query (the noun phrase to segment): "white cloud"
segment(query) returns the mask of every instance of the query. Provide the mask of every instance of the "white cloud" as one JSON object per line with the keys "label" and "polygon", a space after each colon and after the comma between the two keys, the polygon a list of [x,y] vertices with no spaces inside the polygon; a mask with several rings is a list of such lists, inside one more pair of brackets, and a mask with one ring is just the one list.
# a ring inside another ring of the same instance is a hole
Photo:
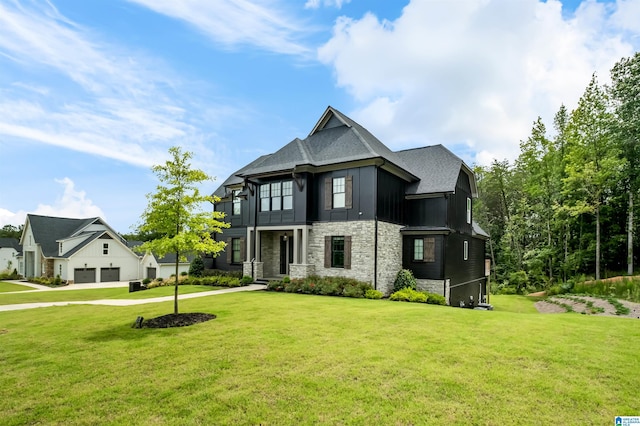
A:
{"label": "white cloud", "polygon": [[[202,139],[213,132],[211,121],[202,115],[203,108],[193,106],[204,101],[208,103],[207,110],[216,109],[221,115],[238,113],[238,109],[228,103],[220,108],[203,99],[208,95],[199,83],[185,82],[161,61],[144,53],[105,40],[95,33],[67,19],[51,3],[44,1],[0,3],[0,64],[5,72],[0,77],[0,129],[0,135],[16,141],[29,140],[114,159],[138,166],[148,167],[165,159],[168,146],[180,145],[190,150],[193,145],[202,146]],[[204,147],[203,156],[212,156],[226,147],[209,145]]]}
{"label": "white cloud", "polygon": [[39,204],[36,209],[30,212],[24,211],[12,212],[6,209],[0,208],[0,227],[9,224],[16,226],[24,224],[27,213],[48,216],[74,218],[79,218],[100,217],[106,220],[105,215],[101,208],[95,205],[91,199],[87,198],[85,191],[77,190],[73,181],[67,177],[60,179],[54,181],[64,186],[63,193],[57,198],[53,204]]}
{"label": "white cloud", "polygon": [[339,9],[345,4],[350,2],[350,0],[307,0],[304,6],[307,9],[317,9],[323,5],[327,7],[334,7]]}
{"label": "white cloud", "polygon": [[527,138],[534,120],[540,115],[551,129],[553,116],[562,103],[572,109],[595,71],[604,82],[609,70],[618,59],[633,54],[633,37],[626,38],[620,33],[621,21],[615,17],[618,10],[637,6],[623,2],[608,5],[589,0],[582,3],[573,16],[564,17],[559,0],[540,1],[536,0],[464,0],[453,2],[413,1],[404,8],[401,16],[393,21],[381,21],[370,13],[360,19],[340,18],[335,24],[332,38],[318,50],[319,60],[333,67],[338,85],[353,95],[358,104],[351,116],[394,148],[442,143],[472,147],[477,154],[474,160],[485,164],[492,158],[515,158],[519,141]]}
{"label": "white cloud", "polygon": [[273,0],[247,0],[225,1],[193,0],[128,0],[157,12],[183,21],[193,26],[216,43],[227,46],[242,45],[256,46],[271,52],[298,55],[308,54],[309,49],[297,40],[307,32],[302,25],[297,24],[298,19],[291,16],[284,7]]}

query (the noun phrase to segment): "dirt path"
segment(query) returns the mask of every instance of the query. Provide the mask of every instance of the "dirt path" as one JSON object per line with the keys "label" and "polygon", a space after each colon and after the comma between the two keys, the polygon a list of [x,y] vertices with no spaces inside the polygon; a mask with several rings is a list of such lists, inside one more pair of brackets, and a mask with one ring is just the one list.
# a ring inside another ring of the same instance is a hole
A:
{"label": "dirt path", "polygon": [[[550,301],[539,301],[535,303],[536,309],[541,313],[562,313],[566,312],[566,308],[558,304],[570,305],[574,312],[590,315],[607,316],[615,316],[625,318],[633,318],[640,319],[640,303],[636,303],[623,300],[618,301],[629,309],[629,314],[623,315],[616,315],[616,309],[612,304],[605,300],[587,296],[569,296],[564,297],[562,296],[554,296],[549,298]],[[593,308],[601,308],[604,312],[595,312],[581,301],[592,302]]]}

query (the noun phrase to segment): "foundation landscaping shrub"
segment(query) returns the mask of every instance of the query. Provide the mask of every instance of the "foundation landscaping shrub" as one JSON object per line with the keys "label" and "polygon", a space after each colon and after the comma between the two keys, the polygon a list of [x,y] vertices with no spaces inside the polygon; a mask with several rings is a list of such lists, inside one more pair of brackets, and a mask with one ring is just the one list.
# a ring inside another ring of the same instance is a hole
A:
{"label": "foundation landscaping shrub", "polygon": [[444,297],[438,294],[426,292],[418,291],[407,287],[391,294],[388,300],[395,301],[401,301],[419,303],[424,303],[440,305],[446,305],[446,301]]}
{"label": "foundation landscaping shrub", "polygon": [[416,280],[411,270],[403,269],[398,272],[394,282],[394,287],[392,291],[397,292],[405,288],[409,288],[415,290],[416,288]]}
{"label": "foundation landscaping shrub", "polygon": [[373,290],[372,286],[368,283],[349,278],[339,277],[327,277],[312,276],[302,279],[276,280],[268,282],[267,291],[280,291],[290,293],[313,294],[317,295],[338,296],[357,298],[365,298],[368,290]]}
{"label": "foundation landscaping shrub", "polygon": [[[198,277],[186,276],[181,276],[178,281],[178,285],[196,285],[222,287],[238,287],[246,285],[239,277],[232,276],[213,275],[209,276]],[[175,277],[165,280],[159,278],[147,284],[147,288],[152,288],[166,286],[173,286],[175,283]]]}

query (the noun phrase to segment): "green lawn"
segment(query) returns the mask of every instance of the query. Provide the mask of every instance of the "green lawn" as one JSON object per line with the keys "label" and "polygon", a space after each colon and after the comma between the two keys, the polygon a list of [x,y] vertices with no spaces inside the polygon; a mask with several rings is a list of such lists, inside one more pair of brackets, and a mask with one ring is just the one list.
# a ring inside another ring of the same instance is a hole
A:
{"label": "green lawn", "polygon": [[494,306],[494,310],[498,311],[516,313],[523,313],[538,314],[538,312],[533,304],[542,298],[517,295],[490,295],[490,303]]}
{"label": "green lawn", "polygon": [[33,290],[33,288],[26,286],[21,285],[2,281],[0,281],[0,293],[7,292],[22,291]]}
{"label": "green lawn", "polygon": [[[96,289],[68,290],[44,291],[31,292],[11,294],[3,294],[0,300],[0,305],[45,302],[74,301],[82,301],[106,299],[140,299],[167,296],[172,296],[174,293],[174,286],[165,286],[137,292],[129,293],[127,287]],[[197,292],[210,291],[219,289],[222,287],[204,286],[194,286],[186,285],[179,287],[179,294],[185,294]]]}
{"label": "green lawn", "polygon": [[485,424],[489,425],[576,424],[613,424],[614,415],[640,415],[637,381],[640,376],[640,324],[639,320],[563,314],[551,315],[513,313],[501,307],[519,304],[503,297],[492,300],[499,310],[491,312],[397,302],[250,291],[181,301],[182,312],[214,312],[219,318],[196,326],[170,329],[131,329],[137,315],[149,318],[172,312],[172,302],[131,307],[69,306],[0,313],[0,415],[3,425],[42,424],[125,424],[129,425],[220,424],[298,425],[303,424]]}

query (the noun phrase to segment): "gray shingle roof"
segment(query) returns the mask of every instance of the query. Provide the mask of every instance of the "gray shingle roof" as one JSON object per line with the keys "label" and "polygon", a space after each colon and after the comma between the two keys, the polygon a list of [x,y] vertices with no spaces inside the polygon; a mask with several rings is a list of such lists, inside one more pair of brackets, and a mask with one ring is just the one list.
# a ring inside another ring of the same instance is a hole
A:
{"label": "gray shingle roof", "polygon": [[21,252],[22,249],[19,243],[19,240],[15,238],[0,238],[0,248],[12,248],[16,250],[17,252]]}
{"label": "gray shingle roof", "polygon": [[404,161],[413,173],[421,179],[417,182],[413,183],[408,186],[407,191],[408,195],[418,194],[441,193],[447,193],[455,191],[458,176],[463,163],[461,159],[452,153],[442,145],[435,145],[426,147],[399,151],[397,153]]}
{"label": "gray shingle roof", "polygon": [[246,177],[291,171],[297,166],[309,165],[318,167],[356,161],[380,158],[406,172],[409,179],[414,180],[407,187],[407,195],[412,195],[454,192],[461,169],[471,176],[472,194],[476,197],[476,192],[471,169],[458,157],[441,145],[393,152],[365,128],[334,108],[329,106],[308,137],[303,140],[296,138],[273,154],[262,156],[230,176],[213,194],[221,197],[225,197],[225,187],[241,183]]}
{"label": "gray shingle roof", "polygon": [[33,234],[36,243],[40,244],[44,256],[49,257],[58,257],[58,240],[68,238],[78,231],[99,219],[99,218],[76,219],[44,216],[30,214],[27,215]]}
{"label": "gray shingle roof", "polygon": [[328,107],[323,117],[330,115],[337,118],[344,124],[340,126],[335,126],[335,122],[328,128],[316,126],[310,135],[303,140],[297,138],[259,163],[245,169],[236,174],[242,176],[250,176],[291,170],[299,165],[325,166],[353,161],[380,158],[401,168],[408,171],[401,158],[389,149],[366,129],[332,107]]}

